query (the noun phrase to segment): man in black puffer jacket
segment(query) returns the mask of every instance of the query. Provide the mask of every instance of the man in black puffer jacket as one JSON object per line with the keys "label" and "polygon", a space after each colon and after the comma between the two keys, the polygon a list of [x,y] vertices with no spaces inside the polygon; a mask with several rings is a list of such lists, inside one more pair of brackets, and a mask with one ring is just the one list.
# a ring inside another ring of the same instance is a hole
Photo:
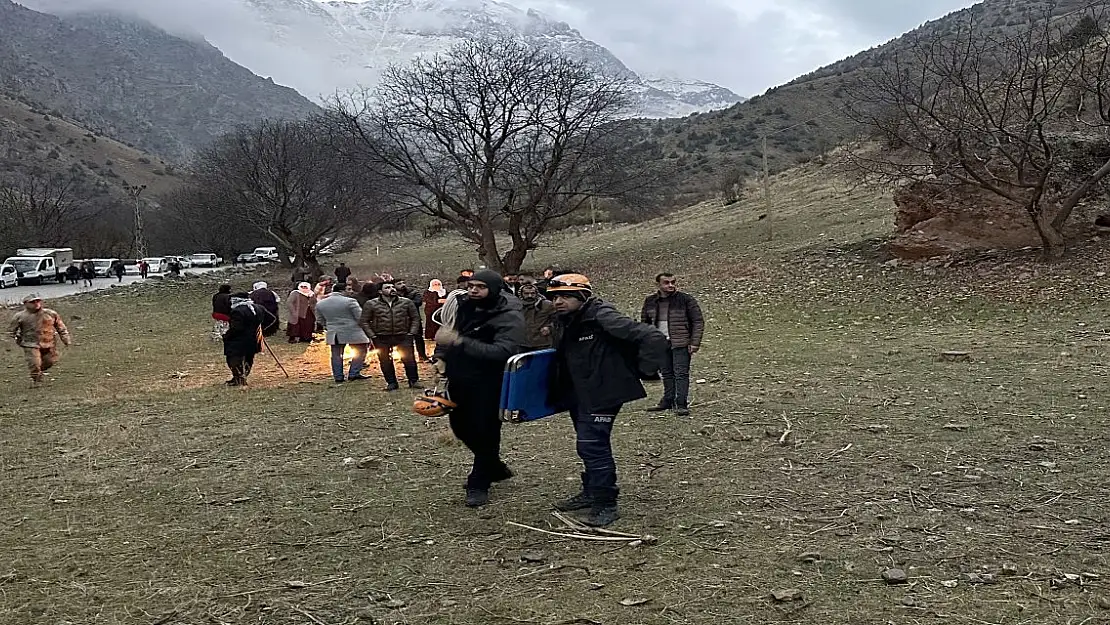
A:
{"label": "man in black puffer jacket", "polygon": [[467,294],[459,296],[456,318],[452,327],[443,326],[436,334],[436,348],[434,356],[437,368],[448,380],[451,399],[458,405],[450,414],[450,424],[454,433],[474,454],[473,468],[466,481],[466,504],[472,508],[487,504],[491,484],[512,477],[512,473],[500,457],[500,399],[504,368],[509,358],[525,349],[525,326],[520,300],[506,292],[501,275],[489,270],[480,270],[466,281]]}
{"label": "man in black puffer jacket", "polygon": [[566,274],[550,279],[547,295],[554,299],[557,318],[553,342],[558,354],[550,390],[555,405],[569,410],[575,427],[577,452],[583,462],[582,491],[555,506],[562,511],[590,509],[585,524],[605,527],[619,518],[617,476],[611,445],[611,434],[615,419],[623,405],[647,397],[641,379],[654,377],[662,364],[668,344],[666,336],[657,329],[621,314],[613,305],[593,297],[590,280],[581,274]]}

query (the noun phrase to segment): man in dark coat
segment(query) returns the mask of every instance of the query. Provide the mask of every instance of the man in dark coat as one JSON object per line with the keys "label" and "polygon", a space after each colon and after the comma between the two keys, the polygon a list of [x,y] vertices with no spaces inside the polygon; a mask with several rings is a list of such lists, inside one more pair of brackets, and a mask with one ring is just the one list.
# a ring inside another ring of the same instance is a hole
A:
{"label": "man in dark coat", "polygon": [[569,410],[576,433],[576,448],[584,466],[581,492],[555,505],[558,510],[566,511],[590,509],[585,521],[590,526],[605,526],[619,518],[617,476],[611,444],[611,436],[615,418],[624,404],[647,397],[641,379],[654,376],[661,365],[667,346],[666,337],[656,329],[623,315],[611,304],[593,297],[590,281],[582,274],[567,274],[551,278],[547,293],[553,298],[558,317],[554,335],[557,357],[550,390],[555,405]]}
{"label": "man in dark coat", "polygon": [[387,391],[396,391],[399,387],[393,359],[393,351],[396,350],[404,366],[409,388],[419,388],[419,376],[414,351],[413,341],[420,327],[419,315],[413,302],[399,295],[393,282],[383,282],[379,297],[368,301],[363,307],[359,325],[372,342],[377,352],[382,374],[387,383]]}
{"label": "man in dark coat", "polygon": [[692,296],[677,289],[677,278],[673,274],[664,272],[656,276],[657,292],[646,298],[641,313],[641,322],[657,327],[670,340],[670,346],[660,372],[664,385],[664,395],[657,407],[649,408],[649,412],[659,412],[674,409],[678,416],[689,416],[690,371],[692,356],[699,351],[704,332],[704,317],[697,300]]}
{"label": "man in dark coat", "polygon": [[453,324],[444,326],[437,332],[435,358],[437,370],[447,377],[451,399],[458,405],[450,414],[450,424],[454,433],[474,454],[473,466],[466,483],[466,505],[472,507],[488,504],[490,485],[511,478],[513,474],[500,457],[501,422],[499,413],[503,371],[508,359],[525,349],[524,321],[519,300],[505,293],[502,277],[494,271],[480,270],[467,280],[467,294],[459,296],[457,312]]}
{"label": "man in dark coat", "polygon": [[352,271],[344,262],[340,262],[339,266],[334,269],[334,274],[337,280],[337,284],[341,285],[345,285],[348,279],[351,275]]}
{"label": "man in dark coat", "polygon": [[232,374],[232,379],[227,382],[227,386],[244,386],[253,367],[255,355],[262,351],[262,327],[263,317],[257,307],[251,302],[247,293],[237,293],[232,296],[229,326],[224,336],[224,352],[227,364]]}
{"label": "man in dark coat", "polygon": [[268,283],[261,281],[253,284],[249,297],[251,301],[255,304],[263,318],[263,337],[274,336],[280,328],[280,302],[278,296],[268,287]]}

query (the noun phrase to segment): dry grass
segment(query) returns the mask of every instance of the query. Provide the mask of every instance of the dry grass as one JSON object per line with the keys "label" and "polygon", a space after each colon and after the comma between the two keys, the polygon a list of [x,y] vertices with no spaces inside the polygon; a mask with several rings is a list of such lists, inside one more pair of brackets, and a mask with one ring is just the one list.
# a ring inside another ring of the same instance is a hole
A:
{"label": "dry grass", "polygon": [[[648,416],[630,405],[615,430],[625,516],[614,529],[657,536],[659,543],[634,546],[557,538],[511,525],[559,528],[547,505],[573,488],[578,477],[570,428],[561,417],[505,429],[505,452],[518,477],[496,489],[491,507],[471,512],[459,502],[467,455],[438,422],[412,416],[406,395],[386,395],[379,384],[332,386],[319,348],[274,345],[295,380],[288,381],[263,357],[252,389],[225,390],[218,348],[206,340],[208,287],[201,285],[75,298],[57,305],[77,329],[82,345],[66,353],[49,392],[28,393],[17,353],[0,373],[7,400],[1,408],[0,553],[0,623],[539,623],[899,623],[1097,623],[1110,619],[1106,593],[1107,454],[1104,433],[1107,287],[1095,272],[1108,253],[1089,247],[1064,264],[1045,266],[1023,257],[926,273],[878,266],[862,241],[889,227],[879,197],[851,196],[817,171],[805,171],[776,184],[776,239],[768,244],[757,205],[698,209],[674,219],[569,238],[562,248],[543,249],[536,263],[572,263],[596,276],[606,296],[631,309],[658,268],[676,268],[704,303],[710,322],[706,349],[696,362],[695,417]],[[404,241],[401,248],[349,259],[356,269],[390,269],[413,280],[423,272],[450,277],[468,260],[463,245]],[[940,362],[936,355],[949,348],[970,351],[972,362]],[[889,586],[879,577],[893,566],[906,570],[909,583]],[[801,600],[776,604],[768,595],[787,587],[801,590]]]}

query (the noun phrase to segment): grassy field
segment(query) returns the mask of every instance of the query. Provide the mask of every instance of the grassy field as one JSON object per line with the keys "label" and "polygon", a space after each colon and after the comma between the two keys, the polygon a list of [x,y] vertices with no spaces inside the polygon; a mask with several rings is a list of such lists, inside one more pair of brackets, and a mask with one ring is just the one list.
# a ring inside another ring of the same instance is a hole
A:
{"label": "grassy field", "polygon": [[[492,505],[477,512],[460,505],[467,455],[441,422],[411,415],[408,394],[385,394],[381,382],[332,386],[321,346],[273,345],[292,376],[288,381],[264,354],[249,390],[227,389],[219,346],[207,340],[209,284],[148,287],[56,301],[78,337],[44,391],[29,391],[19,352],[9,348],[0,375],[0,622],[6,623],[142,623],[457,624],[872,623],[1073,624],[1110,622],[1104,521],[1110,514],[1105,426],[1108,290],[1102,268],[1110,255],[1092,242],[1061,264],[1043,265],[1022,254],[927,270],[883,265],[872,238],[890,229],[886,199],[844,185],[816,167],[777,179],[771,202],[702,207],[645,225],[569,233],[534,261],[572,265],[593,275],[603,296],[632,312],[658,270],[673,269],[702,301],[710,321],[705,349],[695,362],[694,417],[650,416],[630,405],[615,428],[624,517],[613,529],[656,538],[636,545],[552,536],[511,523],[560,532],[548,503],[574,489],[578,472],[571,429],[564,417],[505,428],[505,452],[518,477],[495,488]],[[443,240],[378,241],[348,261],[358,270],[390,270],[414,283],[473,264],[466,247]],[[968,351],[969,362],[942,361],[945,350]],[[905,572],[905,584],[882,579],[891,568]]]}

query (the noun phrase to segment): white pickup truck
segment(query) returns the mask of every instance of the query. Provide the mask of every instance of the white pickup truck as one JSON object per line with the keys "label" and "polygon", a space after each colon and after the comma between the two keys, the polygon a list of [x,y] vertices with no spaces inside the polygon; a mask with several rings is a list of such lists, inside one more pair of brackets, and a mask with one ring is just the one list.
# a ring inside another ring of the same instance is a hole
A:
{"label": "white pickup truck", "polygon": [[6,259],[4,263],[16,268],[19,285],[40,285],[46,282],[62,283],[65,279],[64,272],[73,261],[73,248],[25,248],[17,250],[17,255]]}

